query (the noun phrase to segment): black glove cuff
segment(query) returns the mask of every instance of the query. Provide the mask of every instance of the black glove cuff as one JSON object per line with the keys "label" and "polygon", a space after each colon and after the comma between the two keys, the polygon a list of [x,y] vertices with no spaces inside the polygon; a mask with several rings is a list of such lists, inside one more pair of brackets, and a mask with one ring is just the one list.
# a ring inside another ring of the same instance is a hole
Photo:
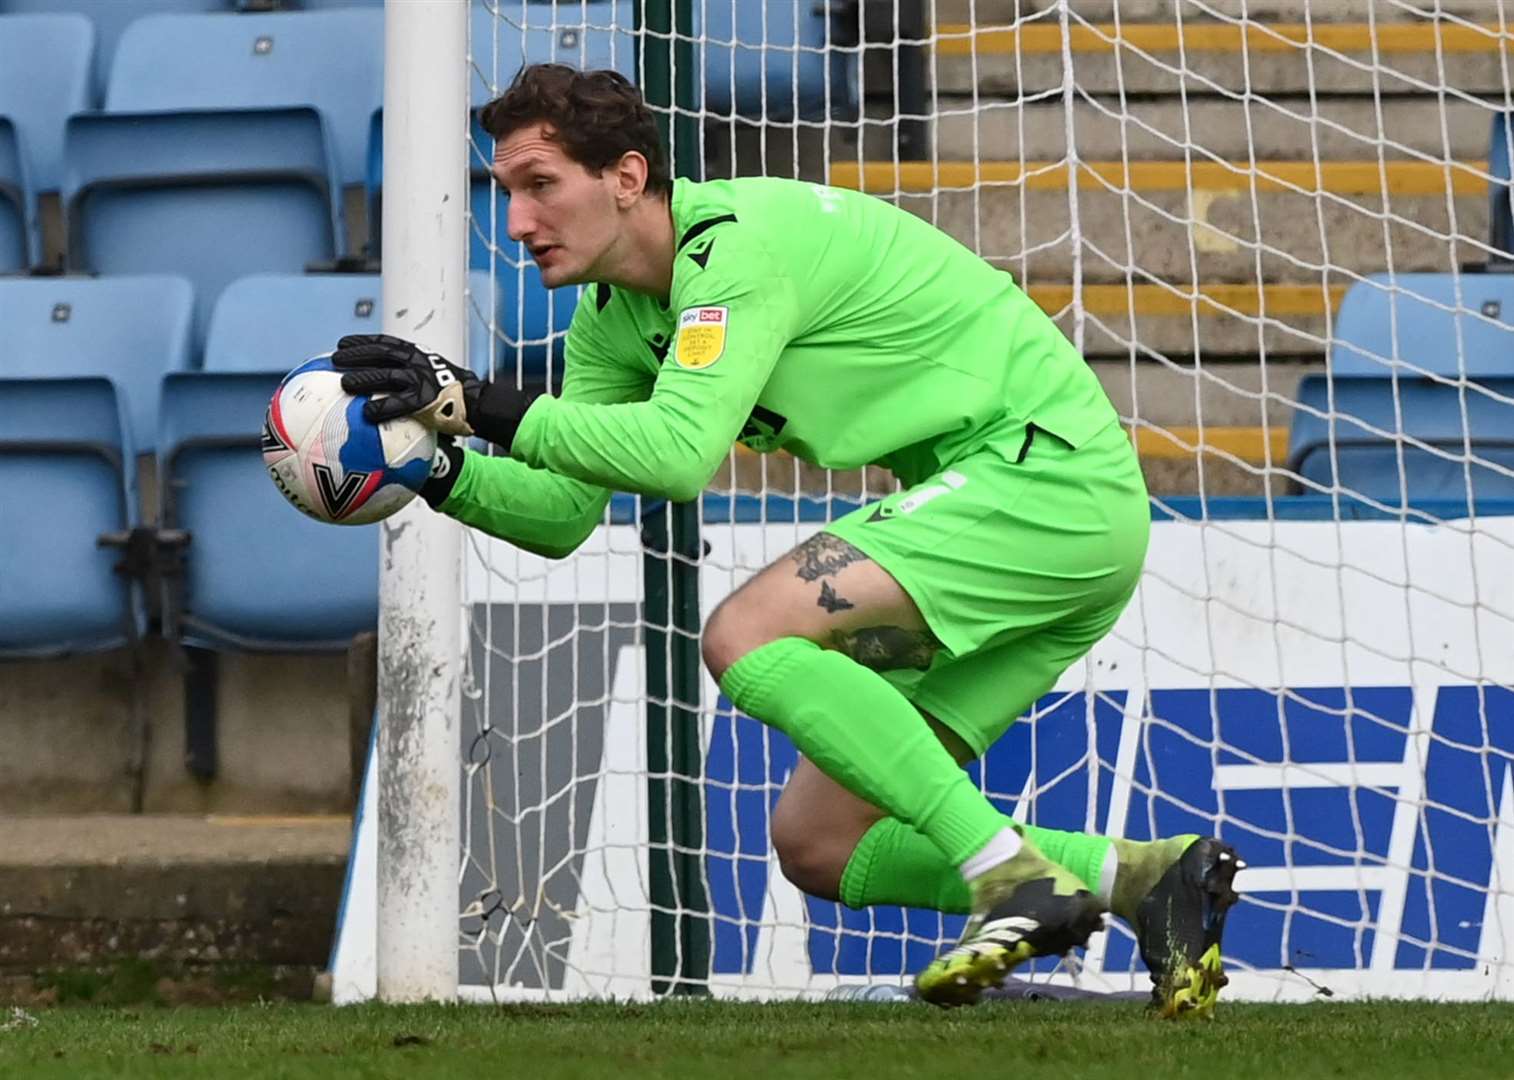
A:
{"label": "black glove cuff", "polygon": [[476,401],[468,403],[468,421],[478,436],[509,451],[526,412],[534,401],[543,394],[539,391],[528,391],[519,389],[507,382],[497,380],[481,384]]}
{"label": "black glove cuff", "polygon": [[462,449],[451,437],[443,436],[438,439],[438,451],[433,460],[431,475],[421,488],[419,494],[434,509],[439,509],[450,495],[463,469],[464,454]]}

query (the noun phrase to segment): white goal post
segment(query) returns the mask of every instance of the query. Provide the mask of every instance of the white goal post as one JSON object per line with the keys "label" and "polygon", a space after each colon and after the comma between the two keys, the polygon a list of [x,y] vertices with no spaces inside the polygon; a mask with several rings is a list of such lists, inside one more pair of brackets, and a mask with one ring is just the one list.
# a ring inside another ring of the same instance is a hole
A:
{"label": "white goal post", "polygon": [[[370,769],[369,785],[376,795],[376,992],[383,1001],[451,1000],[457,995],[456,901],[457,845],[461,782],[458,758],[461,650],[460,587],[461,526],[417,501],[382,524],[376,772]],[[467,0],[385,4],[385,147],[383,233],[385,245],[382,291],[384,333],[419,342],[447,357],[466,357],[467,323]]]}
{"label": "white goal post", "polygon": [[[1514,5],[1463,0],[893,0],[848,4],[833,0],[388,0],[383,204],[385,329],[461,357],[468,335],[492,336],[499,377],[552,380],[573,297],[540,295],[483,173],[467,110],[508,83],[520,56],[625,70],[668,122],[679,176],[782,175],[862,189],[928,218],[1010,274],[1080,342],[1143,454],[1156,520],[1141,589],[1116,628],[973,768],[985,791],[1019,821],[1138,838],[1192,831],[1222,834],[1248,861],[1226,943],[1232,995],[1260,1001],[1339,997],[1514,998],[1514,445],[1514,221],[1508,196]],[[564,1000],[690,992],[749,998],[817,997],[851,985],[902,984],[960,930],[961,918],[890,908],[858,912],[803,896],[781,876],[766,833],[772,806],[797,757],[787,738],[736,712],[689,659],[701,614],[826,521],[889,490],[885,474],[837,474],[737,451],[706,497],[681,514],[621,496],[579,553],[554,563],[414,507],[383,525],[380,712],[332,963],[334,1000]],[[1110,992],[1143,989],[1146,976],[1129,934],[1116,926],[1073,965],[1035,964],[1026,977]],[[491,298],[467,292],[469,263],[499,286]]]}

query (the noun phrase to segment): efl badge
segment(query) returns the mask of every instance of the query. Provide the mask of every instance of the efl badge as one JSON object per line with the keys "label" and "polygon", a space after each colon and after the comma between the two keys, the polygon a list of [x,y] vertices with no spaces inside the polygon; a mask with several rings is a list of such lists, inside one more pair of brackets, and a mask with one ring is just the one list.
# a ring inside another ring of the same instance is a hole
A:
{"label": "efl badge", "polygon": [[682,368],[698,370],[712,366],[723,354],[726,339],[727,307],[692,307],[681,313],[674,353],[675,363]]}

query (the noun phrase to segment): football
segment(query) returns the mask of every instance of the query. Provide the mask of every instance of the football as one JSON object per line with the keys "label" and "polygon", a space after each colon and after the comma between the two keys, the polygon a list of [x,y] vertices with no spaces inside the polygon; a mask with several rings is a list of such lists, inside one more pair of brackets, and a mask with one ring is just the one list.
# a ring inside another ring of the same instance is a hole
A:
{"label": "football", "polygon": [[428,476],[436,449],[436,434],[408,417],[375,425],[362,417],[365,398],[348,394],[341,388],[341,373],[333,369],[328,354],[309,359],[290,372],[275,390],[266,413],[261,440],[264,463],[276,487],[293,506],[314,519],[332,524],[357,525],[378,522],[411,502]]}

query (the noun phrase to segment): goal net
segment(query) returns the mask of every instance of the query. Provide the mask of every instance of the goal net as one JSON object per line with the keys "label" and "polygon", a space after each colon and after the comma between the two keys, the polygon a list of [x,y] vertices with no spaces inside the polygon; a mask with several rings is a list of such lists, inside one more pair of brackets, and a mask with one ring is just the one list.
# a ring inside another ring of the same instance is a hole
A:
{"label": "goal net", "polygon": [[[1480,0],[1055,0],[571,2],[474,4],[468,66],[474,106],[505,87],[523,58],[621,69],[665,117],[679,176],[773,175],[862,189],[925,217],[1010,275],[1056,318],[1096,370],[1141,453],[1156,518],[1142,587],[1114,631],[971,769],[995,803],[1023,823],[1138,838],[1189,832],[1222,835],[1248,861],[1225,941],[1232,992],[1243,998],[1514,996],[1514,282],[1510,217],[1511,5]],[[858,911],[803,895],[781,875],[768,838],[769,815],[797,757],[785,736],[736,711],[698,665],[698,620],[745,580],[833,518],[894,488],[885,472],[834,473],[737,449],[705,498],[685,508],[620,496],[579,554],[549,562],[472,532],[464,539],[458,950],[464,997],[645,997],[672,991],[758,997],[821,996],[847,986],[902,985],[961,931],[961,918],[889,907]],[[575,295],[544,293],[528,258],[505,236],[504,205],[484,172],[492,147],[475,134],[470,223],[471,266],[488,273],[498,295],[470,297],[469,333],[494,336],[498,376],[554,383]],[[372,775],[335,965],[338,998],[371,994]],[[1147,987],[1132,937],[1116,920],[1075,963],[1037,962],[1026,977],[1113,992]]]}

